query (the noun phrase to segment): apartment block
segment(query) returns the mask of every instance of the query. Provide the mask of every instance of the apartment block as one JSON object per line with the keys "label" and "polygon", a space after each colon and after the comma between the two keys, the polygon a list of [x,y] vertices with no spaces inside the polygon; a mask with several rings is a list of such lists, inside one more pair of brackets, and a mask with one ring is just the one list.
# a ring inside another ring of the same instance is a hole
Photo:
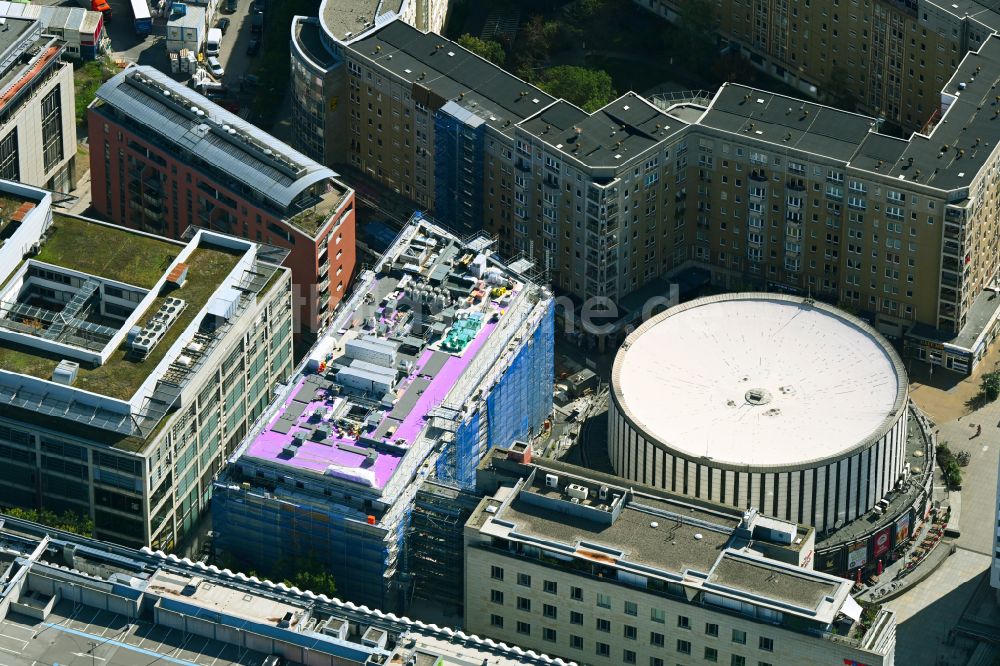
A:
{"label": "apartment block", "polygon": [[[745,57],[759,69],[807,95],[828,101],[852,98],[858,110],[879,117],[911,132],[921,129],[938,112],[938,94],[967,52],[978,50],[986,39],[1000,28],[1000,16],[994,3],[966,0],[957,3],[922,0],[816,1],[808,3],[782,1],[765,3],[748,0],[718,0],[710,4],[720,44]],[[680,19],[683,3],[676,0],[634,0],[637,4],[674,23]]]}
{"label": "apartment block", "polygon": [[405,572],[408,531],[419,482],[432,474],[443,483],[461,488],[474,487],[478,462],[489,449],[539,434],[552,409],[553,363],[553,299],[547,290],[531,281],[527,265],[508,266],[496,258],[491,240],[483,236],[463,241],[430,220],[415,217],[371,270],[360,275],[353,297],[341,305],[327,334],[320,338],[302,366],[234,456],[231,465],[215,485],[212,508],[217,547],[260,571],[270,571],[281,558],[315,558],[329,566],[345,599],[392,610],[405,608],[413,581]]}
{"label": "apartment block", "polygon": [[55,36],[44,33],[41,20],[7,17],[0,35],[0,178],[19,181],[31,185],[59,191],[69,191],[76,184],[71,181],[77,148],[72,64],[63,60],[66,44]]}
{"label": "apartment block", "polygon": [[[1000,604],[1000,535],[994,536],[994,551],[990,571],[990,583],[996,592],[998,601]],[[997,495],[995,501],[997,507],[996,512],[996,517],[999,529],[1000,527],[1000,481],[998,481]]]}
{"label": "apartment block", "polygon": [[480,472],[481,489],[487,494],[465,525],[465,629],[504,641],[511,641],[580,663],[649,665],[718,663],[745,666],[808,663],[866,664],[876,666],[893,664],[896,638],[894,613],[884,609],[862,622],[861,606],[850,596],[852,582],[810,569],[814,535],[812,529],[759,515],[755,509],[741,511],[628,488],[530,463],[505,460],[505,452],[495,450]]}
{"label": "apartment block", "polygon": [[360,666],[474,664],[505,666],[570,666],[565,660],[418,621],[265,580],[145,549],[137,550],[53,530],[38,524],[3,516],[0,534],[0,581],[4,582],[0,606],[0,625],[6,644],[19,646],[19,662],[68,663],[82,659],[95,663],[268,664],[278,662],[319,666]]}
{"label": "apartment block", "polygon": [[210,229],[287,249],[295,290],[297,332],[315,335],[329,324],[330,316],[350,284],[355,264],[354,192],[332,172],[151,67],[136,66],[119,73],[100,88],[88,116],[91,140],[92,205],[103,217],[124,226],[176,238],[192,226]]}
{"label": "apartment block", "polygon": [[52,214],[50,194],[6,181],[0,184],[0,216],[3,228],[0,250],[0,437],[0,505],[38,507],[59,512],[70,510],[92,518],[99,537],[125,544],[171,549],[206,510],[214,477],[271,399],[274,383],[290,376],[292,360],[290,271],[279,266],[286,252],[208,230],[197,230],[183,243],[87,219]]}
{"label": "apartment block", "polygon": [[346,114],[344,110],[347,82],[346,64],[348,57],[345,47],[374,28],[398,19],[421,32],[443,32],[450,0],[352,0],[348,3],[337,0],[323,0],[317,17],[294,16],[291,28],[291,83],[293,91],[294,145],[315,160],[324,164],[348,163],[346,150],[350,143],[347,134]]}

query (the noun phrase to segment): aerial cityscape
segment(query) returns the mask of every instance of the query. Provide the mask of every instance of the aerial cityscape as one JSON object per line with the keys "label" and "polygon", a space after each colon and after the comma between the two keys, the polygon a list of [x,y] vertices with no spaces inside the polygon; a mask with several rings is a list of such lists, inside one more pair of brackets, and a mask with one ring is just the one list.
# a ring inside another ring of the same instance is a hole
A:
{"label": "aerial cityscape", "polygon": [[0,2],[0,665],[619,666],[1000,666],[1000,3],[987,0],[21,0]]}

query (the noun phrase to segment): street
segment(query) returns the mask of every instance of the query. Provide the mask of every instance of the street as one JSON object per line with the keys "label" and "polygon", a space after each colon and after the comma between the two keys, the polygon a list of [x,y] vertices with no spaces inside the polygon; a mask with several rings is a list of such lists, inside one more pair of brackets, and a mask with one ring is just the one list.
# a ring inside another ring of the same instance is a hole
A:
{"label": "street", "polygon": [[[109,0],[114,17],[107,29],[112,45],[113,59],[155,67],[163,73],[171,75],[168,55],[165,47],[166,19],[154,18],[153,33],[145,38],[136,37],[132,24],[131,6],[128,0]],[[240,0],[236,12],[229,14],[221,11],[210,23],[213,28],[220,17],[226,16],[232,22],[223,38],[219,59],[226,71],[222,81],[235,90],[241,77],[247,73],[254,57],[245,54],[251,38],[250,14],[251,0]],[[173,75],[178,81],[186,81],[189,77],[185,72]]]}

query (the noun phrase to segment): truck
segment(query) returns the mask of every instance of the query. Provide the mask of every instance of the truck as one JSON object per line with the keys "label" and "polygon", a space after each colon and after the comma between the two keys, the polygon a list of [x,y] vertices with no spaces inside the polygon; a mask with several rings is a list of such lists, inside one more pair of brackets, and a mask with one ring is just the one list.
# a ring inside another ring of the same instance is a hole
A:
{"label": "truck", "polygon": [[[133,16],[134,28],[136,35],[141,37],[148,36],[152,31],[152,19],[147,0],[131,0],[131,7]],[[99,0],[103,3],[107,0]]]}
{"label": "truck", "polygon": [[218,56],[221,50],[222,36],[222,31],[218,28],[212,28],[208,30],[204,50],[205,54],[211,56]]}
{"label": "truck", "polygon": [[101,13],[106,24],[111,22],[112,16],[112,10],[107,0],[79,0],[80,5],[84,8]]}

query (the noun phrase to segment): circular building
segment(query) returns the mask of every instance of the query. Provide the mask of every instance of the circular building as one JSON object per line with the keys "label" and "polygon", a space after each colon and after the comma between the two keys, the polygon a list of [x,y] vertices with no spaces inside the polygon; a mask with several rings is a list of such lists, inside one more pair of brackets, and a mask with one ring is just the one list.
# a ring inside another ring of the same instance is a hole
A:
{"label": "circular building", "polygon": [[759,293],[743,293],[704,298],[670,309],[644,323],[625,340],[614,362],[609,410],[609,454],[614,469],[620,476],[678,493],[739,507],[757,507],[768,515],[815,526],[819,532],[839,527],[872,509],[899,481],[905,465],[907,383],[901,360],[891,346],[865,322],[830,306],[798,297]]}

